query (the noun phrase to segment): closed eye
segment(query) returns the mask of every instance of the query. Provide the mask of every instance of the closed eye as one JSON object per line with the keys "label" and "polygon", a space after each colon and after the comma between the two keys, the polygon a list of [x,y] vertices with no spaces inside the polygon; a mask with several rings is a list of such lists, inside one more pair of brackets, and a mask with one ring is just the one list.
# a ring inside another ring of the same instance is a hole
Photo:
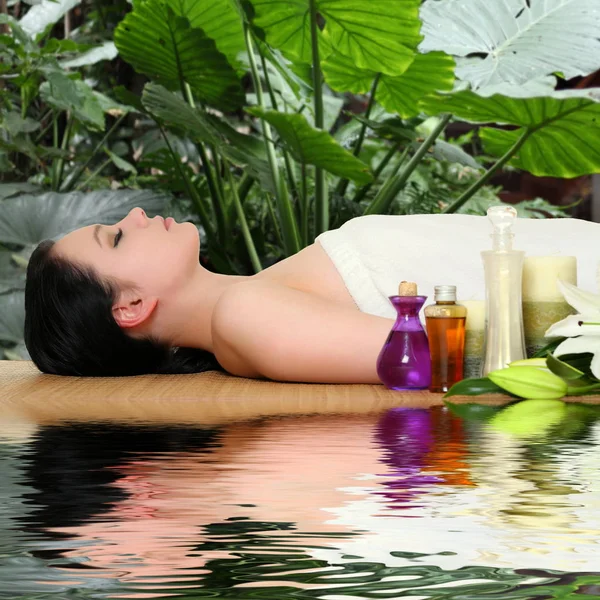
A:
{"label": "closed eye", "polygon": [[116,234],[114,238],[113,246],[115,249],[118,245],[123,235],[123,233],[122,229],[119,229],[117,234]]}

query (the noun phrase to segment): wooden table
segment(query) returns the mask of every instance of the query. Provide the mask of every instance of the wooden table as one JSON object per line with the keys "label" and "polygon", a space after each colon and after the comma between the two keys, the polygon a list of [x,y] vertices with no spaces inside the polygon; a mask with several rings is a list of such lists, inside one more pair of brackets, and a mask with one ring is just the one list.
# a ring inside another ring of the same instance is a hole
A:
{"label": "wooden table", "polygon": [[[108,378],[61,377],[41,374],[29,361],[0,361],[0,419],[41,424],[100,421],[107,422],[134,422],[176,424],[204,424],[208,425],[273,416],[312,414],[360,414],[381,412],[394,407],[409,407],[424,408],[443,404],[442,395],[424,391],[402,392],[388,390],[380,385],[361,385],[285,383],[239,378],[216,372],[187,375],[150,375],[134,377]],[[505,404],[511,399],[501,395],[470,397],[453,397],[454,402],[475,402],[489,404]],[[600,396],[589,396],[570,400],[600,403]]]}

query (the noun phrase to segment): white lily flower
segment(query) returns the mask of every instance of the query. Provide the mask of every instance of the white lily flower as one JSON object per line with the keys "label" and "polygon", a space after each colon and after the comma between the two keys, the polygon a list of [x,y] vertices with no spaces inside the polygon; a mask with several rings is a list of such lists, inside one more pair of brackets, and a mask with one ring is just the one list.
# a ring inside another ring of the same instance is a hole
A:
{"label": "white lily flower", "polygon": [[600,379],[600,295],[584,291],[571,284],[559,280],[558,285],[567,303],[575,309],[579,314],[569,316],[551,326],[545,333],[545,337],[568,337],[554,351],[555,357],[567,354],[592,353],[593,357],[590,368],[595,377]]}

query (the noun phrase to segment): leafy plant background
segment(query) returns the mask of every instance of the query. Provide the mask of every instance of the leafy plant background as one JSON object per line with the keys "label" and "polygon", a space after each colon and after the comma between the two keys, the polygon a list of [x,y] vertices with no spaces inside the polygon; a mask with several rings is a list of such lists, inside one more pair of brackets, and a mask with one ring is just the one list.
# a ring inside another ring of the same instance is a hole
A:
{"label": "leafy plant background", "polygon": [[[84,224],[116,222],[134,206],[196,223],[202,238],[202,262],[210,269],[233,274],[251,274],[309,245],[319,233],[365,213],[402,214],[446,212],[481,214],[500,201],[495,175],[522,171],[565,178],[600,172],[599,124],[600,96],[597,90],[564,90],[568,81],[600,69],[600,13],[592,0],[508,0],[499,4],[480,0],[409,0],[402,2],[343,0],[189,0],[87,1],[68,0],[25,2],[0,2],[0,357],[26,357],[22,341],[24,272],[32,248],[43,239],[56,238]],[[535,197],[517,204],[520,216],[538,218],[567,216],[569,211]]]}

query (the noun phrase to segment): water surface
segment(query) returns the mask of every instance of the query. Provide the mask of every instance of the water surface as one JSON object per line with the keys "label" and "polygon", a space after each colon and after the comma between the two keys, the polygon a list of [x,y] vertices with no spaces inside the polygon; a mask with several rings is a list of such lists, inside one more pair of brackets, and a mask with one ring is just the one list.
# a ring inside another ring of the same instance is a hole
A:
{"label": "water surface", "polygon": [[501,430],[488,422],[463,420],[442,407],[428,409],[394,409],[375,414],[279,417],[220,425],[93,422],[37,425],[13,420],[0,422],[0,598],[318,598],[326,600],[365,598],[499,599],[600,597],[600,422],[589,412],[545,428],[534,423],[529,432]]}

